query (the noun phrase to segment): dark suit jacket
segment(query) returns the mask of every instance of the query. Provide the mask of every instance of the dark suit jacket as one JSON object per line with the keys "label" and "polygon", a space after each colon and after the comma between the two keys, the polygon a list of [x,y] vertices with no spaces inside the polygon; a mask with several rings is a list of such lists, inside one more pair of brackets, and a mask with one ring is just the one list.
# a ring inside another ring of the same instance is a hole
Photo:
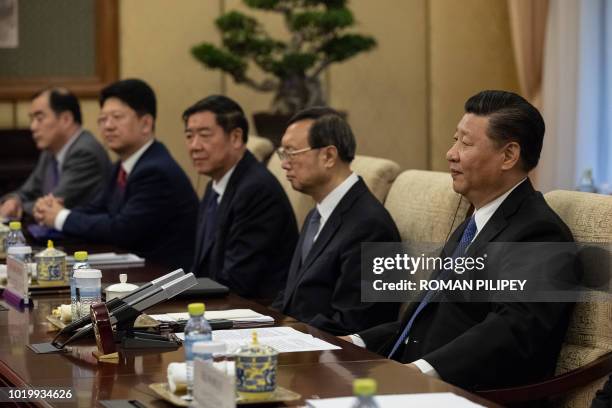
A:
{"label": "dark suit jacket", "polygon": [[[274,303],[273,307],[304,322],[336,335],[344,335],[391,320],[396,319],[399,305],[395,303],[361,303],[361,242],[399,242],[400,238],[396,225],[387,211],[368,189],[361,178],[343,197],[324,225],[305,260],[301,261],[301,249],[305,231],[303,230],[292,260],[287,285],[283,293]],[[304,222],[305,226],[309,224],[312,210]]]}
{"label": "dark suit jacket", "polygon": [[[525,383],[537,380],[552,374],[561,344],[564,337],[572,304],[547,303],[433,302],[428,304],[418,316],[411,329],[408,344],[403,344],[393,356],[404,364],[423,358],[434,367],[443,380],[465,388],[485,388]],[[481,257],[487,242],[573,242],[571,231],[546,203],[542,195],[534,190],[529,179],[517,187],[500,206],[466,252],[467,257]],[[403,320],[372,328],[359,333],[369,349],[387,356],[417,306],[416,302],[406,312]],[[452,254],[467,224],[467,220],[452,234],[442,254]]]}
{"label": "dark suit jacket", "polygon": [[596,395],[592,403],[591,408],[612,408],[612,376],[610,376],[608,380],[605,384],[602,390],[597,391]]}
{"label": "dark suit jacket", "polygon": [[[107,182],[111,169],[111,164],[104,148],[89,131],[83,129],[76,139],[68,149],[62,164],[59,181],[53,192],[55,196],[64,199],[64,203],[68,208],[80,205],[84,205],[94,198],[100,186]],[[53,154],[45,150],[41,154],[35,168],[23,185],[13,194],[17,195],[21,200],[24,212],[31,215],[35,201],[43,195],[43,185],[47,166]]]}
{"label": "dark suit jacket", "polygon": [[200,209],[200,220],[196,240],[196,252],[193,269],[196,276],[206,276],[226,285],[241,296],[263,299],[273,299],[285,285],[290,261],[298,238],[297,223],[291,206],[280,182],[247,150],[244,156],[237,164],[230,178],[217,210],[216,230],[214,243],[207,248],[203,248],[203,214],[211,198],[212,181],[208,184]]}
{"label": "dark suit jacket", "polygon": [[111,174],[110,180],[93,202],[86,206],[73,209],[63,225],[63,232],[87,241],[114,245],[137,254],[172,269],[182,267],[188,271],[192,261],[198,201],[189,179],[162,143],[155,141],[142,155],[128,177],[123,196],[118,194],[116,181],[120,164],[116,163]]}

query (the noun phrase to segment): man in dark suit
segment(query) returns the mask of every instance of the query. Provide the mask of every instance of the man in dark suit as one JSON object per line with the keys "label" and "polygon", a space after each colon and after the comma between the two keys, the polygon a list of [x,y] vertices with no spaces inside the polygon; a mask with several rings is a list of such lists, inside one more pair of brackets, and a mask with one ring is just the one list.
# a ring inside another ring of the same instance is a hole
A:
{"label": "man in dark suit", "polygon": [[[552,374],[567,326],[572,303],[496,302],[442,302],[430,301],[432,292],[427,292],[420,302],[413,304],[399,321],[365,330],[346,339],[408,365],[413,368],[459,386],[472,389],[509,386],[539,380]],[[501,242],[570,242],[574,240],[569,229],[547,204],[541,194],[534,190],[528,178],[528,172],[536,166],[541,152],[545,124],[538,111],[519,95],[501,91],[484,91],[470,98],[465,105],[465,114],[458,125],[453,145],[447,154],[455,191],[463,195],[474,207],[474,214],[456,229],[446,244],[442,256],[464,256],[474,258],[484,255],[488,243]],[[562,267],[560,271],[545,271],[563,274],[569,271]]]}
{"label": "man in dark suit", "polygon": [[128,79],[111,84],[102,90],[100,97],[101,112],[98,122],[102,134],[108,145],[120,158],[113,168],[110,182],[101,187],[101,192],[94,201],[87,205],[70,210],[64,208],[58,200],[50,197],[38,206],[35,213],[36,219],[48,226],[52,226],[70,236],[77,237],[86,241],[110,244],[125,249],[170,268],[187,268],[191,265],[193,240],[195,235],[194,221],[197,215],[197,197],[187,176],[162,144],[154,139],[154,128],[156,113],[156,100],[154,92],[145,82],[135,79]]}
{"label": "man in dark suit", "polygon": [[48,193],[62,199],[66,206],[84,205],[95,196],[96,187],[107,182],[111,165],[106,151],[90,132],[81,128],[82,120],[80,105],[75,95],[63,88],[51,88],[39,92],[32,98],[30,106],[30,126],[37,148],[42,150],[35,168],[23,185],[16,191],[8,194],[1,199],[0,216],[15,218],[21,218],[23,212],[32,216],[35,202]]}
{"label": "man in dark suit", "polygon": [[612,408],[612,374],[608,379],[608,380],[604,385],[603,389],[597,391],[596,395],[592,403],[591,408]]}
{"label": "man in dark suit", "polygon": [[241,107],[232,99],[219,95],[212,95],[195,103],[183,113],[187,146],[194,165],[198,173],[213,178],[208,184],[200,207],[193,272],[198,276],[206,276],[226,285],[240,295],[269,301],[284,287],[290,260],[298,237],[296,220],[286,194],[278,181],[246,148],[248,137],[248,122]]}
{"label": "man in dark suit", "polygon": [[290,121],[278,152],[285,170],[293,188],[309,195],[316,201],[316,206],[307,216],[292,260],[287,284],[284,290],[275,301],[273,306],[284,313],[309,324],[335,334],[345,334],[397,318],[398,303],[361,303],[361,242],[391,242],[400,240],[399,232],[388,212],[369,190],[361,178],[351,171],[350,164],[355,155],[356,145],[351,128],[337,112],[328,108],[311,108],[296,114]]}

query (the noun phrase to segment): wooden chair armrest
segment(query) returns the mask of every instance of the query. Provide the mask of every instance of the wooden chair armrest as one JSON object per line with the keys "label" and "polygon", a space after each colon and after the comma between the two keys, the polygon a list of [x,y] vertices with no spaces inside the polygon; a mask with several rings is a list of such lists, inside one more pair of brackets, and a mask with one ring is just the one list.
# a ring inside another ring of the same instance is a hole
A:
{"label": "wooden chair armrest", "polygon": [[513,387],[496,389],[482,390],[475,391],[478,395],[495,402],[502,404],[520,403],[530,401],[535,401],[565,394],[572,390],[590,383],[611,373],[612,371],[612,351],[600,357],[589,364],[537,383]]}

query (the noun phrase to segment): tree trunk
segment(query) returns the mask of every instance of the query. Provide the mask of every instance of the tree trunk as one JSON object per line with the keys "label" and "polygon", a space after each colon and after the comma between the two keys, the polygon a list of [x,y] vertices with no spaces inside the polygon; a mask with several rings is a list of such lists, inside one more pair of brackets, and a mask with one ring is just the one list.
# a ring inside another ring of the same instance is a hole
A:
{"label": "tree trunk", "polygon": [[283,80],[275,96],[272,105],[273,112],[284,114],[293,114],[308,107],[317,106],[327,106],[324,96],[320,80],[317,78],[308,78],[300,76],[295,76],[290,78]]}

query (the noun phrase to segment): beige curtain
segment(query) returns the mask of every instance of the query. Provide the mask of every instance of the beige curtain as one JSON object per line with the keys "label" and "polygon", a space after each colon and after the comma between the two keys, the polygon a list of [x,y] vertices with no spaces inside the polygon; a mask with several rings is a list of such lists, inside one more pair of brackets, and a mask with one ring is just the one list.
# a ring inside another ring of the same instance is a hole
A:
{"label": "beige curtain", "polygon": [[546,25],[549,0],[507,0],[509,10],[512,38],[515,58],[520,86],[522,95],[537,107],[542,108],[541,90],[544,53],[544,46],[546,34]]}

